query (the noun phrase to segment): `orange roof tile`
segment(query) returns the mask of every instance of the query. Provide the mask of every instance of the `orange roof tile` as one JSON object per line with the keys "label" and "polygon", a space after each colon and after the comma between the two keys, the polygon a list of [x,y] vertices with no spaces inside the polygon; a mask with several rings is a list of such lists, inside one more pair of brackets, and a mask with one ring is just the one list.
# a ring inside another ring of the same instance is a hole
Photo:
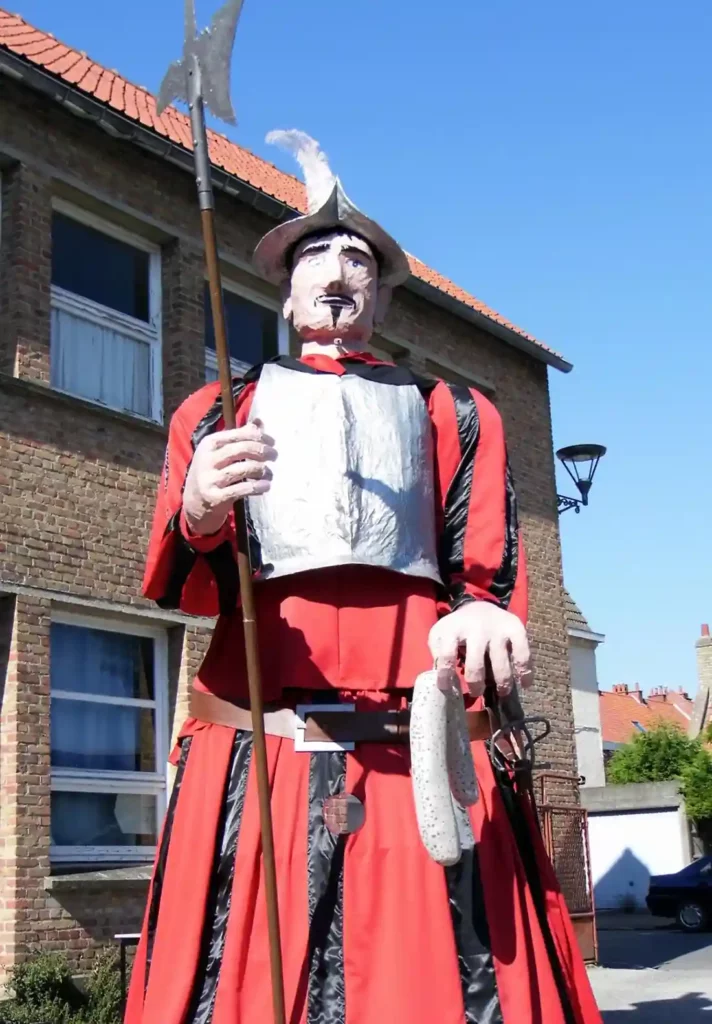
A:
{"label": "orange roof tile", "polygon": [[654,691],[645,698],[640,691],[627,691],[627,687],[612,691],[599,691],[599,697],[602,737],[603,743],[628,743],[638,731],[633,722],[637,721],[645,730],[649,730],[662,720],[677,724],[683,731],[687,730],[694,702],[685,694],[673,691],[660,692]]}
{"label": "orange roof tile", "polygon": [[[133,85],[117,74],[92,61],[83,54],[58,42],[50,35],[34,27],[20,17],[0,8],[0,46],[24,58],[117,111],[166,137],[187,150],[192,149],[188,117],[173,108],[168,108],[159,118],[156,112],[155,98],[146,90]],[[306,208],[305,193],[301,182],[215,132],[208,131],[210,155],[214,164],[297,211],[304,212]],[[520,328],[442,275],[414,257],[409,257],[412,272],[415,277],[524,339],[540,350],[545,361],[552,362],[561,369],[569,369],[570,365],[558,353]]]}

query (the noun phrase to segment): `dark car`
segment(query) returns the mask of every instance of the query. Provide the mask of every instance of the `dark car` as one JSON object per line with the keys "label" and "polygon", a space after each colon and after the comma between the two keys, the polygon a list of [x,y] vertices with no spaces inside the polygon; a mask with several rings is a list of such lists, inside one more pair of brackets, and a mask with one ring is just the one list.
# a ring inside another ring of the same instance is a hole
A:
{"label": "dark car", "polygon": [[650,877],[647,905],[652,915],[664,917],[675,917],[679,926],[687,932],[700,932],[712,923],[712,855],[697,860],[675,874],[655,876]]}

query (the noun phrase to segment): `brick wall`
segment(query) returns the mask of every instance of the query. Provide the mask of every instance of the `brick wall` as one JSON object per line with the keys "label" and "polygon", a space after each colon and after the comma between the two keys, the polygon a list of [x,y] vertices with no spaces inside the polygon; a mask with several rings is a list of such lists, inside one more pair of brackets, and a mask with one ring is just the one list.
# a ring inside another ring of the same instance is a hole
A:
{"label": "brick wall", "polygon": [[[165,429],[50,391],[49,330],[52,196],[72,200],[161,244],[163,319],[163,389],[165,422],[183,398],[203,382],[203,261],[193,182],[186,173],[121,142],[6,79],[0,98],[0,165],[2,169],[2,244],[0,250],[0,501],[4,513],[0,542],[0,591],[12,586],[19,596],[0,600],[0,687],[4,687],[0,739],[0,838],[0,960],[10,964],[38,942],[71,950],[78,966],[95,944],[106,942],[115,931],[135,929],[140,921],[142,891],[49,889],[49,694],[48,629],[53,603],[70,598],[118,615],[139,614],[149,607],[138,594],[155,490],[165,444]],[[505,421],[518,488],[531,577],[531,630],[538,678],[526,706],[550,717],[555,730],[543,756],[558,770],[573,771],[575,763],[546,367],[420,297],[400,289],[384,329],[384,345],[400,337],[417,349],[408,356],[418,367],[440,362],[467,377],[488,381]],[[255,242],[272,223],[255,210],[221,194],[218,198],[219,235],[227,273],[243,281]],[[184,715],[187,686],[206,648],[206,629],[167,620],[173,734]],[[249,277],[251,287],[274,295],[266,285]]]}

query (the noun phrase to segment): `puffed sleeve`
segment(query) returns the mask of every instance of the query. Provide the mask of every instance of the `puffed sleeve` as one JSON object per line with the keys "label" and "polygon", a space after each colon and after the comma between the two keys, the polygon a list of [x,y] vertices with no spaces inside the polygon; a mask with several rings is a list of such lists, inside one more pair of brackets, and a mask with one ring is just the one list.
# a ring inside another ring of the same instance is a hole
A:
{"label": "puffed sleeve", "polygon": [[516,497],[501,418],[493,404],[475,389],[439,382],[428,397],[435,446],[436,502],[440,569],[446,588],[449,611],[469,600],[487,600],[511,611],[526,623],[527,613],[527,580],[525,556],[518,521]]}
{"label": "puffed sleeve", "polygon": [[[179,609],[189,614],[212,616],[235,609],[239,594],[234,517],[231,513],[221,530],[209,537],[198,537],[190,533],[183,514],[182,499],[185,481],[196,446],[206,434],[223,428],[219,384],[212,383],[193,394],[181,405],[172,417],[163,468],[159,484],[147,556],[143,585],[144,596],[157,602],[161,608]],[[247,420],[255,385],[235,381],[236,423],[242,426]]]}

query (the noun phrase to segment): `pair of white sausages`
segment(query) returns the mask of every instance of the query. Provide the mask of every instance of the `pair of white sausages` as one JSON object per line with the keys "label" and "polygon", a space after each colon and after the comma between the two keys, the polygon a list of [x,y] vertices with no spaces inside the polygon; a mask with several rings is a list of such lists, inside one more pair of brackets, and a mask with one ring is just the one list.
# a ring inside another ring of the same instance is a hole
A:
{"label": "pair of white sausages", "polygon": [[430,856],[440,865],[449,866],[458,862],[462,851],[454,801],[464,808],[476,803],[479,794],[471,751],[463,697],[456,675],[445,689],[438,685],[437,671],[423,672],[416,680],[410,720],[411,767],[416,813],[421,838]]}

